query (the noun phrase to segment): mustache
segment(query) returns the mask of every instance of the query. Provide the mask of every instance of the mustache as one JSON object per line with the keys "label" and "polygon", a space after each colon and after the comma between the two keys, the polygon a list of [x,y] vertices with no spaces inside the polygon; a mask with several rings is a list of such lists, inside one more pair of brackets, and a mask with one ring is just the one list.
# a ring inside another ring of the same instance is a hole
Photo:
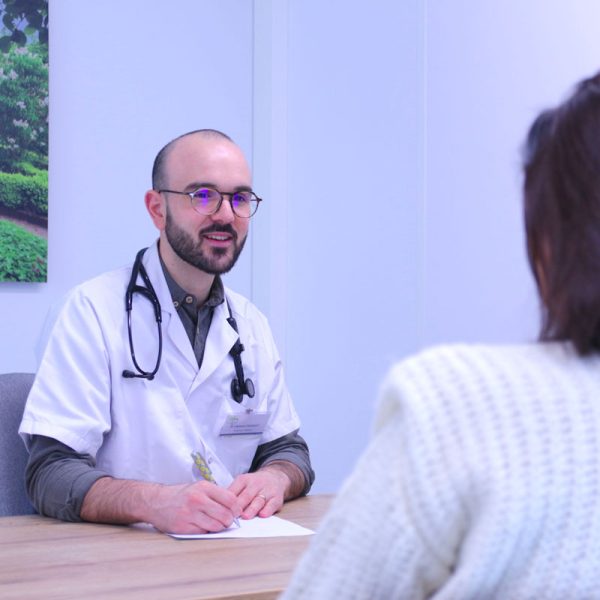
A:
{"label": "mustache", "polygon": [[236,232],[230,224],[222,225],[214,224],[200,231],[199,234],[201,236],[208,234],[217,233],[222,233],[231,235],[236,242],[238,237]]}

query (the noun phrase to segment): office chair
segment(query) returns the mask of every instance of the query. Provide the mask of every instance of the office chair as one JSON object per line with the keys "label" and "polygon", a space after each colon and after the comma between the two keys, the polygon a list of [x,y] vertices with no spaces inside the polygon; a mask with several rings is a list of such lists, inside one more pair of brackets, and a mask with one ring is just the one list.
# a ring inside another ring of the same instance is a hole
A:
{"label": "office chair", "polygon": [[26,494],[24,477],[28,454],[24,444],[18,433],[26,399],[35,376],[31,373],[8,373],[0,375],[0,516],[31,514],[35,512],[28,499]]}

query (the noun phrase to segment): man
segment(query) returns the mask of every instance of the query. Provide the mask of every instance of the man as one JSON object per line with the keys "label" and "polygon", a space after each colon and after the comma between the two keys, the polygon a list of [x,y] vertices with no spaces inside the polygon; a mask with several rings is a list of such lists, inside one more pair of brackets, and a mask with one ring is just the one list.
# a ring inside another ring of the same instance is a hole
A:
{"label": "man", "polygon": [[102,275],[74,289],[57,319],[28,400],[20,431],[31,453],[26,476],[29,495],[39,513],[68,520],[116,523],[149,522],[162,531],[185,533],[218,531],[231,526],[234,519],[271,516],[288,500],[308,492],[314,478],[305,441],[298,435],[299,421],[286,388],[279,357],[265,318],[249,301],[222,286],[220,275],[232,269],[246,241],[250,219],[260,201],[252,191],[250,170],[242,152],[228,136],[215,130],[197,130],[174,139],[157,154],[152,173],[153,189],[145,194],[146,209],[160,233],[158,242],[143,253],[133,266]]}

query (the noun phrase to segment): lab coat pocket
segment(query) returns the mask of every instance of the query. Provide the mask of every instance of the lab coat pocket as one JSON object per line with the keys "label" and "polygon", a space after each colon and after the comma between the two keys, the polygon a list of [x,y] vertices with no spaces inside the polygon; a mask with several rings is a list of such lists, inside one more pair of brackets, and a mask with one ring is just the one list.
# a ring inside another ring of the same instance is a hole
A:
{"label": "lab coat pocket", "polygon": [[260,443],[261,438],[261,434],[243,434],[241,435],[223,435],[218,437],[217,444],[218,445],[217,454],[223,463],[227,465],[230,472],[233,477],[243,473],[247,473],[252,463],[257,448]]}
{"label": "lab coat pocket", "polygon": [[218,442],[219,449],[218,453],[229,466],[233,476],[247,472],[250,467],[265,428],[270,416],[269,412],[248,410],[240,412],[231,413],[227,415],[219,433]]}

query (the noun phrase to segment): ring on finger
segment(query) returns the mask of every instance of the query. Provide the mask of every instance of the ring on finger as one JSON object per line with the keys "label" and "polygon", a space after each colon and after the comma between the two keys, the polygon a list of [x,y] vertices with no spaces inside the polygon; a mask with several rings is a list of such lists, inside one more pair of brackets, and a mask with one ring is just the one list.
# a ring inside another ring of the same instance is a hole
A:
{"label": "ring on finger", "polygon": [[265,504],[267,501],[267,499],[265,495],[261,493],[260,493],[255,496],[258,498],[262,498]]}

